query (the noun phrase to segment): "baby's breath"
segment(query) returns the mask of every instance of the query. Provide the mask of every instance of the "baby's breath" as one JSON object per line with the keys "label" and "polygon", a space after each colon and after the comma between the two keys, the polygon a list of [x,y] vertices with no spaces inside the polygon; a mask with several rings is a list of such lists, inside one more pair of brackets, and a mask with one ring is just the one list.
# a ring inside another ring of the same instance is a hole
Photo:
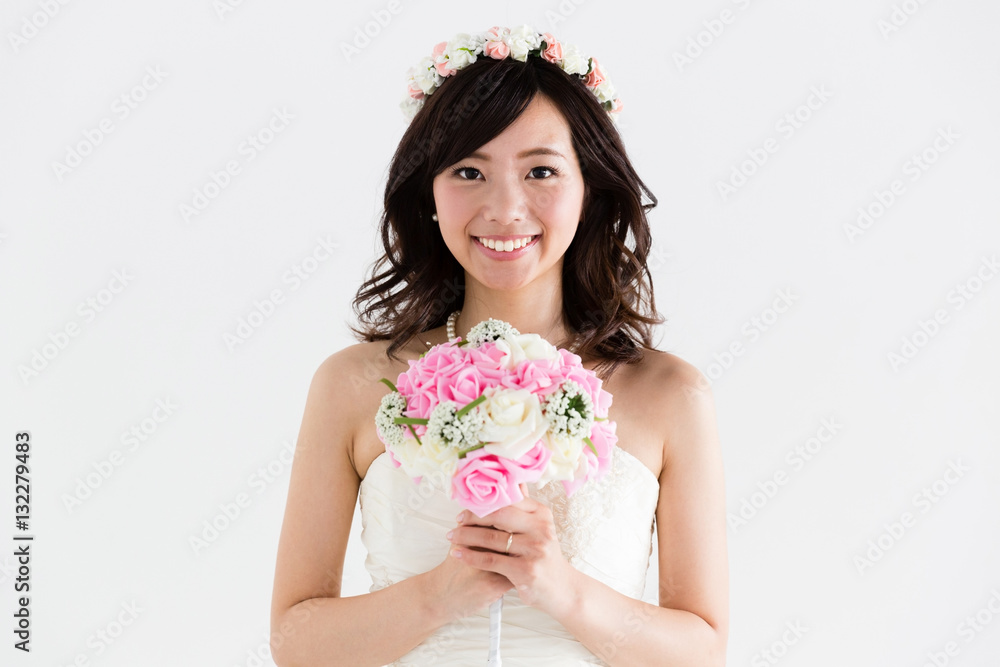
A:
{"label": "baby's breath", "polygon": [[473,326],[469,332],[467,339],[470,345],[478,347],[484,343],[494,341],[507,336],[515,336],[520,335],[519,331],[507,322],[491,318]]}
{"label": "baby's breath", "polygon": [[481,410],[477,408],[472,409],[460,417],[456,416],[459,409],[456,403],[452,401],[443,401],[434,408],[429,416],[425,438],[438,438],[449,446],[459,450],[467,449],[479,445],[480,441],[479,435],[485,423],[485,418]]}
{"label": "baby's breath", "polygon": [[554,434],[567,436],[573,438],[583,438],[589,436],[594,420],[594,413],[592,401],[588,393],[577,383],[571,380],[565,380],[559,388],[547,395],[542,403],[542,410]]}
{"label": "baby's breath", "polygon": [[402,445],[405,427],[403,425],[394,423],[395,418],[403,416],[403,411],[407,408],[406,400],[397,390],[383,396],[375,418],[376,426],[382,441],[388,446],[393,447]]}

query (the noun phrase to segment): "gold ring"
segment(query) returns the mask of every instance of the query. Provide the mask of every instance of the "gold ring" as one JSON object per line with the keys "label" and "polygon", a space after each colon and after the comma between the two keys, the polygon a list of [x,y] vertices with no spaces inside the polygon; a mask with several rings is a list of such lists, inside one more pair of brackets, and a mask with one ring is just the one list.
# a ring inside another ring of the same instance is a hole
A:
{"label": "gold ring", "polygon": [[514,534],[510,532],[505,551],[506,554],[509,554],[509,550],[513,539]]}

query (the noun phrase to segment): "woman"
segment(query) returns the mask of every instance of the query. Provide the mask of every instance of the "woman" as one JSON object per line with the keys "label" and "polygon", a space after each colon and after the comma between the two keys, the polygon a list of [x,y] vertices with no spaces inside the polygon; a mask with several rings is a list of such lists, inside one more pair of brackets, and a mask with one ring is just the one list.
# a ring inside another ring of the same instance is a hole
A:
{"label": "woman", "polygon": [[[596,60],[524,26],[455,37],[411,72],[410,94],[403,106],[413,117],[390,166],[381,229],[385,252],[356,298],[362,342],[331,355],[312,380],[297,447],[280,541],[272,605],[272,652],[277,665],[482,664],[487,654],[489,604],[504,596],[501,655],[507,665],[724,665],[728,631],[728,589],[723,472],[711,392],[701,372],[676,356],[652,348],[650,325],[664,321],[657,315],[645,260],[651,243],[646,211],[657,203],[630,164],[613,120],[623,106]],[[377,378],[395,378],[428,347],[449,340],[491,316],[575,351],[611,392],[618,439],[612,470],[567,498],[557,483],[530,489],[528,498],[480,518],[468,512],[455,520],[449,498],[415,496],[413,481],[391,464],[372,422],[386,388]],[[340,598],[342,567],[355,504],[360,501],[373,592]],[[658,532],[659,605],[642,602],[654,516]]]}

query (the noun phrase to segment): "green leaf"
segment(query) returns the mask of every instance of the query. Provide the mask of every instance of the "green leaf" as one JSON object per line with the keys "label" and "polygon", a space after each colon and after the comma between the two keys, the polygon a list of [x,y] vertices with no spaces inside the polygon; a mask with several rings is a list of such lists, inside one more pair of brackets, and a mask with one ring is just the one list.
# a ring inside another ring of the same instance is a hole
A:
{"label": "green leaf", "polygon": [[486,400],[485,395],[480,395],[479,397],[468,404],[456,412],[456,419],[460,418],[466,414],[476,406]]}
{"label": "green leaf", "polygon": [[391,390],[395,392],[398,391],[394,384],[390,381],[387,379],[383,377],[378,381],[385,383]]}
{"label": "green leaf", "polygon": [[586,443],[591,449],[595,455],[596,457],[598,454],[596,448],[592,442],[589,438],[590,437],[584,437],[583,439]]}
{"label": "green leaf", "polygon": [[459,458],[464,458],[467,453],[480,448],[484,447],[487,443],[483,442],[473,446],[465,449],[459,450]]}
{"label": "green leaf", "polygon": [[402,417],[403,416],[394,418],[394,423],[399,424],[412,424],[425,425],[428,423],[428,419],[424,418],[418,418]]}
{"label": "green leaf", "polygon": [[418,445],[422,445],[422,443],[419,437],[415,431],[412,425],[408,425],[409,430],[417,441]]}

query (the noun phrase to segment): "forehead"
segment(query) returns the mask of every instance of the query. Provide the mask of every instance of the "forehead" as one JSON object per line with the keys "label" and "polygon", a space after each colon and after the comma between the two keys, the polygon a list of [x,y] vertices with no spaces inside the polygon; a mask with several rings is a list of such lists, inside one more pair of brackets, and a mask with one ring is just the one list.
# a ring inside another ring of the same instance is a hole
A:
{"label": "forehead", "polygon": [[521,150],[528,144],[532,146],[549,146],[567,151],[572,151],[572,137],[570,127],[559,108],[550,100],[541,94],[536,94],[532,100],[518,118],[500,134],[481,148],[487,153],[500,152],[513,152]]}

